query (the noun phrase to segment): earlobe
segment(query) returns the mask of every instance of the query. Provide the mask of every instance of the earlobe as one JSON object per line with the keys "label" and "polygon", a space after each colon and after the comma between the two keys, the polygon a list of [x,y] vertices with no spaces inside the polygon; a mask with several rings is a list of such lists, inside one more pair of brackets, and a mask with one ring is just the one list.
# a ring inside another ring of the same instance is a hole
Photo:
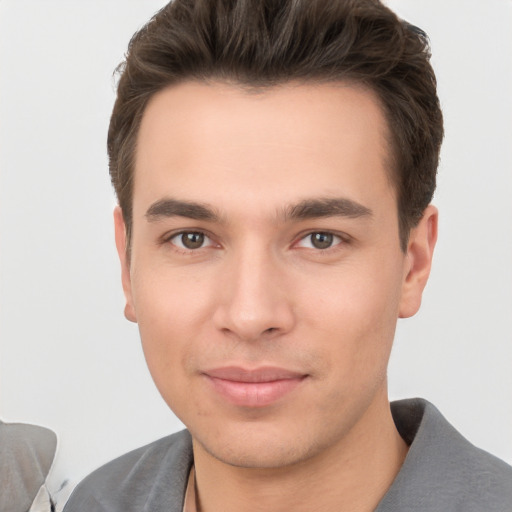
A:
{"label": "earlobe", "polygon": [[438,218],[438,212],[436,207],[429,205],[425,210],[422,218],[417,226],[411,230],[406,256],[407,266],[402,287],[402,292],[399,311],[399,318],[407,318],[412,316],[418,311],[421,304],[422,294],[428,280],[431,267],[434,248],[437,240]]}
{"label": "earlobe", "polygon": [[128,257],[126,243],[126,228],[121,208],[117,205],[114,211],[114,216],[115,238],[116,246],[121,266],[121,276],[123,289],[126,301],[124,312],[125,317],[130,321],[137,322],[133,301],[131,285],[130,264]]}

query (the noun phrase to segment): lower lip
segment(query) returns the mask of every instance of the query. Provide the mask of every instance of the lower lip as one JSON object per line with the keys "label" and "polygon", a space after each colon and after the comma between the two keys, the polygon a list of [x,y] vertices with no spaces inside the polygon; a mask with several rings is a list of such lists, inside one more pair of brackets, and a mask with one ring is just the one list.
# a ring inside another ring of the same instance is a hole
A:
{"label": "lower lip", "polygon": [[232,403],[238,406],[256,408],[268,406],[276,402],[292,392],[301,384],[305,377],[302,377],[265,382],[241,382],[228,380],[207,376],[215,391]]}

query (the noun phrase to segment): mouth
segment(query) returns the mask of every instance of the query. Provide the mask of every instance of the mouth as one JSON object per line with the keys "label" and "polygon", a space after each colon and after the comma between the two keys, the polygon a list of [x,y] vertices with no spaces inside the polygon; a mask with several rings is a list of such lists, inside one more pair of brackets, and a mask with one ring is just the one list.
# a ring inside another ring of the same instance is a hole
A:
{"label": "mouth", "polygon": [[268,406],[282,399],[294,391],[308,376],[304,374],[278,367],[262,367],[250,370],[235,366],[206,370],[203,375],[207,378],[214,391],[224,399],[233,404],[241,407],[258,408]]}

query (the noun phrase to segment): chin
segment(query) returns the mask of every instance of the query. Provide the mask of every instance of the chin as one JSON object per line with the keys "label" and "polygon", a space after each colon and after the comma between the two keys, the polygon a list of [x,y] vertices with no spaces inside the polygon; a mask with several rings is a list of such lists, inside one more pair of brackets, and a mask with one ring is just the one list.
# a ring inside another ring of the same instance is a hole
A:
{"label": "chin", "polygon": [[263,450],[259,447],[254,447],[247,444],[244,446],[232,446],[219,448],[215,447],[202,446],[204,450],[208,452],[210,456],[225,464],[236,467],[251,469],[275,469],[295,464],[307,458],[302,454],[288,447],[278,446],[268,446]]}
{"label": "chin", "polygon": [[254,424],[247,427],[238,427],[230,432],[226,431],[219,435],[196,436],[192,434],[195,443],[203,451],[220,462],[236,467],[258,469],[275,469],[293,465],[313,457],[322,451],[322,447],[316,442],[311,443],[296,433],[291,433],[282,429],[272,433],[272,429],[265,430],[261,425]]}

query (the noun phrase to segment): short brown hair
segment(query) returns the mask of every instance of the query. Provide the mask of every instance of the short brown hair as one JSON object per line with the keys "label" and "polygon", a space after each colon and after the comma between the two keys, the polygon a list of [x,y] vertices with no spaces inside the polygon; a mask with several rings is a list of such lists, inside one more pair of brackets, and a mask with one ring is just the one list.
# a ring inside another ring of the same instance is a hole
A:
{"label": "short brown hair", "polygon": [[424,32],[400,19],[378,0],[173,0],[157,13],[130,41],[126,59],[119,67],[120,78],[108,135],[110,175],[126,222],[128,251],[131,237],[134,160],[138,130],[147,103],[154,94],[170,85],[189,80],[205,81],[216,80],[233,82],[250,87],[263,88],[292,81],[305,82],[331,82],[348,81],[368,87],[378,95],[387,118],[390,134],[392,177],[397,193],[401,249],[406,250],[410,229],[418,223],[433,196],[443,130],[442,115],[436,91],[436,79],[430,63],[429,40]]}

